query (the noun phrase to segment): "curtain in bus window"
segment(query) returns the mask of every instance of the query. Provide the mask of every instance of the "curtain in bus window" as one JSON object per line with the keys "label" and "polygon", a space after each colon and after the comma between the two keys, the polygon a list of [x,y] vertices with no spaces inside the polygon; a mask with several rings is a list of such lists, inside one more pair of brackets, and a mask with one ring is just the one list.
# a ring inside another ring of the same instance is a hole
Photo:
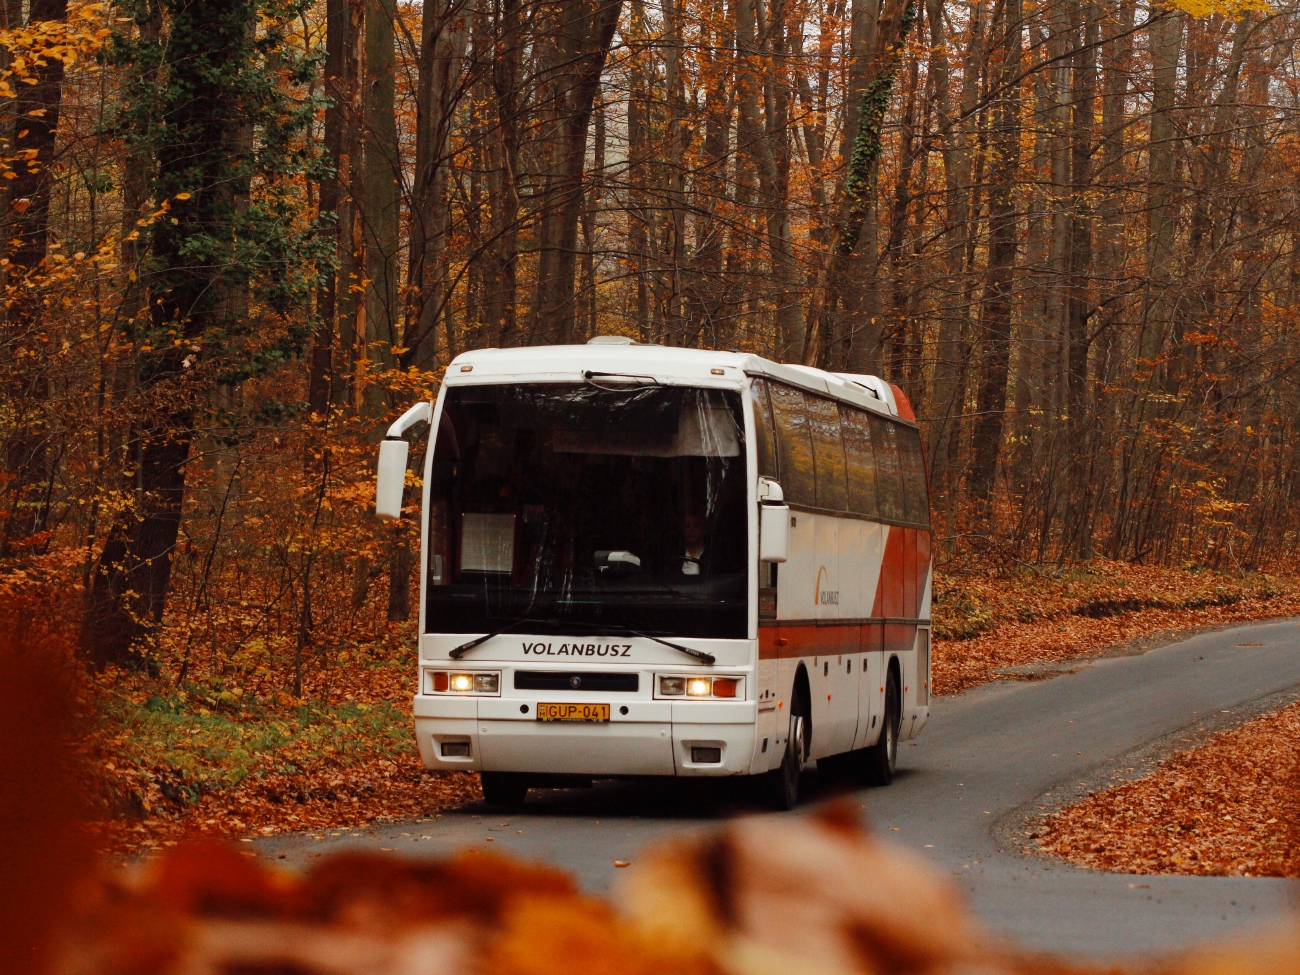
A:
{"label": "curtain in bus window", "polygon": [[929,525],[929,507],[923,454],[919,431],[909,427],[898,427],[897,432],[904,479],[906,520],[916,524]]}
{"label": "curtain in bus window", "polygon": [[846,492],[844,448],[841,437],[839,414],[837,404],[831,400],[805,393],[804,399],[807,406],[814,451],[817,507],[840,511],[846,510]]}
{"label": "curtain in bus window", "polygon": [[813,452],[804,396],[800,390],[774,382],[769,384],[776,428],[783,494],[787,502],[812,506],[816,504]]}
{"label": "curtain in bus window", "polygon": [[887,521],[905,521],[904,489],[897,440],[898,425],[874,416],[870,418],[872,442],[877,463],[879,511],[881,519]]}
{"label": "curtain in bus window", "polygon": [[779,481],[773,430],[772,414],[767,381],[761,378],[754,378],[751,384],[751,393],[753,402],[756,434],[756,449],[759,474]]}
{"label": "curtain in bus window", "polygon": [[869,414],[840,404],[840,423],[846,458],[848,505],[850,511],[875,519],[879,517],[876,480],[876,464],[870,436]]}

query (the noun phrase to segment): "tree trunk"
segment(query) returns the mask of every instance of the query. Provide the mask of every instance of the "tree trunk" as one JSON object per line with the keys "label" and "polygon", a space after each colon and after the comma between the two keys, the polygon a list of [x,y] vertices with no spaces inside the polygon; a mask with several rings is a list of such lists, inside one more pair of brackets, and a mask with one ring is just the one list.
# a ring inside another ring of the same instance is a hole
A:
{"label": "tree trunk", "polygon": [[[758,99],[763,83],[754,66],[771,58],[779,64],[783,59],[784,31],[776,28],[766,31],[769,50],[761,50],[756,32],[756,0],[740,0],[737,6],[736,41],[739,58],[737,80],[740,136],[755,161],[762,209],[765,215],[766,239],[774,293],[776,333],[774,355],[778,361],[791,361],[797,357],[803,330],[802,303],[796,293],[797,266],[792,242],[789,212],[787,103],[783,93],[784,84],[776,86],[780,93],[767,100],[766,110],[760,118]],[[778,4],[773,11],[774,21],[784,7]]]}
{"label": "tree trunk", "polygon": [[604,104],[597,104],[594,113],[593,159],[593,177],[587,182],[582,218],[581,314],[578,320],[578,340],[586,340],[597,333],[597,285],[595,265],[596,220],[601,204],[601,193],[606,155],[606,113]]}
{"label": "tree trunk", "polygon": [[[399,194],[400,162],[395,113],[395,32],[396,0],[367,0],[365,14],[364,154],[362,214],[365,233],[365,273],[369,282],[365,305],[367,368],[369,373],[386,372],[396,364],[392,349],[398,345],[397,324],[399,317]],[[381,387],[367,381],[364,396],[368,410],[380,412],[388,401]]]}
{"label": "tree trunk", "polygon": [[1074,20],[1082,20],[1081,41],[1073,57],[1071,103],[1070,250],[1067,289],[1067,402],[1068,422],[1067,453],[1068,460],[1066,525],[1069,536],[1066,546],[1084,558],[1091,552],[1090,514],[1092,491],[1089,452],[1090,407],[1088,401],[1089,361],[1093,306],[1091,280],[1094,258],[1091,196],[1093,140],[1097,80],[1096,51],[1100,32],[1099,13],[1095,3],[1087,2],[1073,8]]}
{"label": "tree trunk", "polygon": [[550,112],[554,122],[551,152],[538,203],[541,216],[538,234],[539,257],[533,340],[564,344],[575,338],[575,289],[577,238],[583,200],[583,177],[589,126],[600,79],[622,8],[622,0],[586,0],[556,5],[552,18],[554,46],[552,70],[561,72],[552,89]]}
{"label": "tree trunk", "polygon": [[970,310],[964,296],[963,275],[967,243],[971,174],[971,157],[965,120],[971,116],[978,94],[977,67],[983,42],[983,1],[977,0],[971,4],[960,102],[954,115],[950,90],[942,0],[927,0],[927,17],[931,46],[930,71],[935,80],[938,123],[936,138],[939,143],[944,172],[944,219],[940,242],[943,273],[937,285],[940,290],[929,445],[932,490],[943,499],[951,496],[950,445],[958,442],[963,404],[964,350],[962,340]]}
{"label": "tree trunk", "polygon": [[[4,321],[5,348],[27,347],[32,353],[19,367],[4,369],[7,398],[19,408],[10,419],[14,426],[5,445],[4,520],[0,536],[0,558],[45,530],[48,513],[48,486],[55,473],[43,416],[50,390],[42,325],[46,289],[40,286],[41,269],[47,253],[54,154],[61,106],[64,62],[52,56],[31,68],[35,84],[15,84],[14,127],[7,134],[15,179],[9,180],[9,207],[3,223],[7,239],[9,302]],[[38,29],[66,20],[67,0],[31,0],[27,28]],[[18,11],[5,6],[5,16],[16,16]]]}
{"label": "tree trunk", "polygon": [[336,295],[339,347],[331,384],[333,403],[359,409],[366,356],[364,347],[366,314],[365,263],[365,239],[362,202],[365,198],[363,166],[363,96],[366,0],[346,0],[348,17],[343,54],[343,72],[338,100],[342,108],[339,165],[340,189],[338,243],[339,269]]}
{"label": "tree trunk", "polygon": [[469,35],[468,17],[463,0],[425,0],[422,15],[422,32],[417,103],[415,178],[409,223],[410,249],[402,364],[428,370],[436,366],[438,320],[448,302],[447,246],[451,219],[447,186],[450,163],[450,140],[456,108],[459,102],[463,61]]}
{"label": "tree trunk", "polygon": [[673,336],[673,344],[683,346],[693,344],[687,337],[683,290],[684,266],[686,262],[686,224],[687,220],[685,176],[690,140],[682,69],[683,45],[681,0],[663,0],[665,43],[663,50],[668,109],[667,156],[668,183],[666,197],[670,216],[669,275],[665,316],[667,329]]}
{"label": "tree trunk", "polygon": [[[520,5],[519,0],[499,0],[492,31],[496,41],[491,73],[491,81],[497,117],[491,149],[493,161],[489,176],[491,195],[491,243],[489,248],[492,270],[491,290],[485,297],[485,316],[499,347],[508,347],[517,343],[517,249],[519,214],[519,147]],[[476,48],[487,45],[485,24],[484,35],[476,40]]]}
{"label": "tree trunk", "polygon": [[724,286],[720,279],[726,229],[718,214],[727,196],[727,168],[734,100],[729,91],[727,59],[719,53],[731,45],[731,34],[720,3],[710,4],[709,23],[714,24],[711,46],[700,51],[702,82],[704,89],[704,131],[701,168],[694,176],[692,208],[694,215],[695,242],[685,288],[686,294],[687,335],[690,343],[725,347],[731,327],[723,322]]}
{"label": "tree trunk", "polygon": [[[656,335],[651,321],[648,283],[652,218],[648,201],[649,179],[649,130],[650,82],[642,62],[638,62],[631,67],[627,112],[627,141],[628,153],[627,168],[629,189],[628,226],[628,248],[635,285],[634,323],[642,342],[656,341],[661,337]],[[633,23],[639,27],[644,21],[641,3],[633,0]]]}
{"label": "tree trunk", "polygon": [[[344,133],[347,112],[346,89],[346,57],[350,19],[348,0],[327,0],[326,17],[326,57],[324,69],[324,89],[330,103],[325,115],[324,141],[331,170],[320,181],[319,212],[321,216],[331,215],[335,224],[335,254],[341,268],[345,264],[343,226],[340,210],[340,189],[346,179],[345,172]],[[320,321],[313,340],[309,382],[309,406],[313,413],[324,414],[329,405],[331,388],[334,381],[334,341],[336,333],[340,272],[328,272],[318,289],[317,310]]]}
{"label": "tree trunk", "polygon": [[[227,0],[226,4],[177,2],[168,5],[170,35],[185,38],[185,58],[166,59],[172,82],[159,108],[168,122],[168,139],[156,148],[154,193],[170,203],[171,220],[156,222],[151,233],[152,257],[151,350],[138,353],[137,385],[147,392],[150,414],[135,427],[131,443],[135,507],[113,525],[92,575],[81,632],[82,652],[96,665],[145,662],[137,646],[152,636],[162,620],[180,522],[195,417],[203,404],[195,346],[202,352],[200,339],[221,330],[232,305],[222,273],[233,261],[191,248],[195,238],[220,240],[231,232],[235,209],[233,186],[247,169],[235,162],[247,146],[242,111],[227,75],[240,72],[251,57],[250,27],[258,10],[256,0]],[[175,335],[179,343],[157,339]]]}
{"label": "tree trunk", "polygon": [[1006,0],[1003,8],[997,82],[998,95],[994,107],[994,127],[990,169],[989,236],[988,271],[981,320],[984,342],[978,396],[978,416],[972,440],[973,458],[969,487],[970,497],[982,506],[987,506],[992,496],[1003,432],[1010,350],[1011,316],[1014,265],[1018,248],[1017,233],[1018,218],[1014,195],[1019,159],[1020,122],[1019,73],[1022,49],[1020,0]]}
{"label": "tree trunk", "polygon": [[1147,208],[1148,219],[1147,278],[1143,329],[1140,344],[1140,357],[1153,362],[1162,350],[1170,317],[1175,283],[1170,276],[1173,270],[1173,247],[1178,214],[1177,191],[1174,182],[1178,125],[1175,115],[1178,72],[1183,32],[1183,16],[1180,11],[1153,7],[1148,33],[1153,65],[1152,74],[1153,86],[1148,163]]}
{"label": "tree trunk", "polygon": [[[849,71],[848,100],[840,159],[846,173],[836,195],[835,231],[829,254],[821,256],[812,287],[813,293],[803,345],[802,361],[810,365],[821,360],[827,314],[848,290],[852,298],[865,288],[874,292],[876,249],[874,234],[874,199],[876,167],[882,150],[882,130],[902,52],[916,14],[915,0],[886,0],[876,20],[873,0],[854,0],[853,11],[852,58]],[[848,362],[850,370],[870,369],[878,352],[879,325],[871,320],[876,303],[869,299],[850,309],[846,324],[850,334],[836,339],[849,345]],[[858,259],[865,251],[866,267]],[[851,277],[853,288],[844,287]],[[850,273],[850,268],[867,274]]]}

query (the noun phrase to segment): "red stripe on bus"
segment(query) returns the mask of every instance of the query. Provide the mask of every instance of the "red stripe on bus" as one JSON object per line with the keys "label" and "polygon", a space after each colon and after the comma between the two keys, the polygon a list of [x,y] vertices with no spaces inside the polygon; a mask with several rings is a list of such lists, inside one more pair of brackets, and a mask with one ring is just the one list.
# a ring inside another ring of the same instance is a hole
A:
{"label": "red stripe on bus", "polygon": [[773,659],[841,655],[883,650],[900,654],[913,648],[917,624],[870,622],[839,625],[831,624],[798,624],[761,627],[759,631],[759,659]]}
{"label": "red stripe on bus", "polygon": [[886,542],[882,558],[882,566],[870,615],[874,617],[903,617],[906,611],[903,597],[905,561],[904,548],[906,538],[905,529],[895,526],[888,526]]}
{"label": "red stripe on bus", "polygon": [[917,422],[913,409],[908,398],[901,388],[894,384],[890,383],[889,385],[893,393],[899,417],[913,423]]}
{"label": "red stripe on bus", "polygon": [[931,533],[926,530],[918,530],[916,544],[916,574],[917,604],[914,616],[919,617],[921,600],[924,594],[929,577],[931,560]]}
{"label": "red stripe on bus", "polygon": [[929,530],[889,526],[879,577],[871,611],[872,617],[903,618],[916,618],[920,616],[920,607],[930,569],[931,553],[930,535]]}

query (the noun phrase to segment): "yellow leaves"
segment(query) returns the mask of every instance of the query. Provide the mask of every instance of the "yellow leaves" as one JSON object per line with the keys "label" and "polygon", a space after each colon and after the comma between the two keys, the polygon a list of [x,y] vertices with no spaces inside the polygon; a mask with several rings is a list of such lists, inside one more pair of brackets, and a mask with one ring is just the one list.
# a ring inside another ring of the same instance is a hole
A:
{"label": "yellow leaves", "polygon": [[1217,15],[1239,19],[1251,11],[1271,11],[1273,6],[1266,0],[1170,0],[1169,5],[1194,17],[1199,18]]}
{"label": "yellow leaves", "polygon": [[[53,61],[61,62],[66,68],[80,61],[93,61],[93,56],[100,50],[111,35],[107,22],[110,15],[105,4],[93,3],[82,6],[66,22],[42,21],[19,28],[0,30],[0,45],[11,53],[8,68],[0,74],[0,99],[16,97],[16,93],[11,81],[29,85],[38,84],[38,71]],[[45,110],[39,108],[27,114],[38,117],[45,115]]]}
{"label": "yellow leaves", "polygon": [[174,198],[178,200],[189,200],[192,196],[192,194],[188,192],[183,192],[175,194]]}

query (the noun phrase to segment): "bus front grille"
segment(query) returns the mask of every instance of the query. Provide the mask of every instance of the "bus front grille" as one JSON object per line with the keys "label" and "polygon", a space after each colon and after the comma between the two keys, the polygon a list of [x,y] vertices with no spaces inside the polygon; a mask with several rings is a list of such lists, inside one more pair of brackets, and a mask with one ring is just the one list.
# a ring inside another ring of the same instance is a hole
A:
{"label": "bus front grille", "polygon": [[519,670],[514,673],[514,688],[524,690],[576,691],[636,692],[639,688],[639,674],[633,673],[527,671]]}

